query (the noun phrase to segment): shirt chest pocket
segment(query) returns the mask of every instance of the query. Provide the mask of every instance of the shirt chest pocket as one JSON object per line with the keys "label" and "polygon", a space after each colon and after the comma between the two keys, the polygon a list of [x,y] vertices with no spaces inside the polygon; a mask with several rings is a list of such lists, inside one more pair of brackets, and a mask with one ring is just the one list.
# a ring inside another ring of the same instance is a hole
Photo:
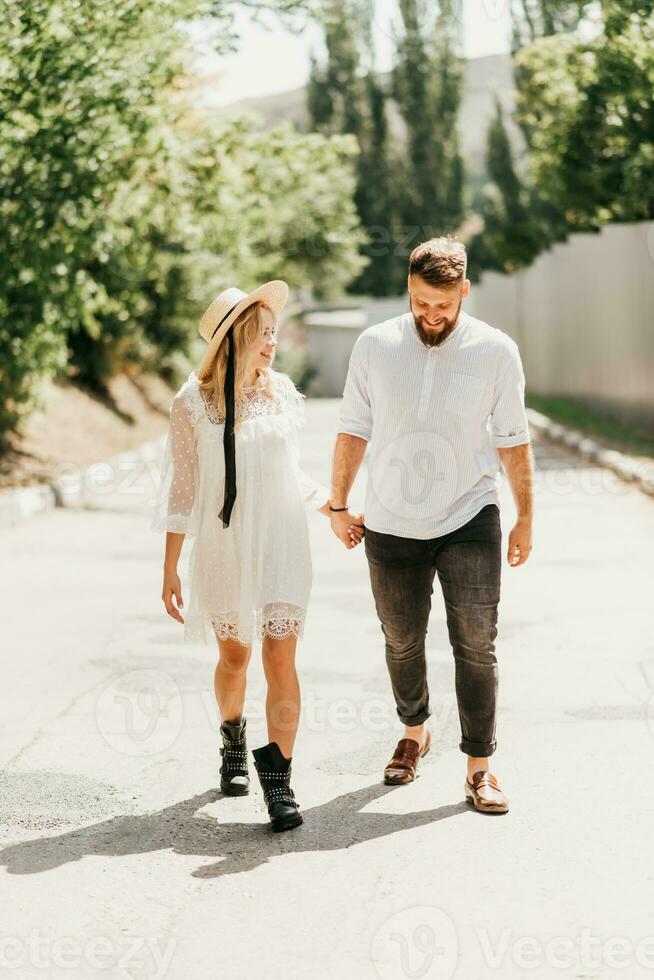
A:
{"label": "shirt chest pocket", "polygon": [[452,373],[447,383],[445,398],[445,406],[446,410],[464,418],[469,418],[480,415],[484,410],[484,397],[488,389],[488,379],[461,373]]}

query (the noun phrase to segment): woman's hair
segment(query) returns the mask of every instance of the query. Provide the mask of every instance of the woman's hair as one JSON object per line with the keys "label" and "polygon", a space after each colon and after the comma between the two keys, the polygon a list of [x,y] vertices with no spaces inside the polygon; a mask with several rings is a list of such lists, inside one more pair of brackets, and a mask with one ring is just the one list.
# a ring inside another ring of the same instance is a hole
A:
{"label": "woman's hair", "polygon": [[[233,333],[233,342],[235,346],[235,375],[234,382],[235,404],[235,430],[239,427],[241,414],[238,408],[244,408],[247,400],[240,392],[250,374],[253,355],[256,349],[257,341],[263,340],[265,325],[264,310],[273,316],[272,312],[264,303],[255,302],[238,315],[234,322]],[[214,405],[223,419],[226,414],[224,383],[227,365],[228,343],[224,338],[218,348],[214,357],[206,367],[198,376],[201,391],[206,401]],[[257,388],[265,397],[274,398],[268,374],[257,369]]]}

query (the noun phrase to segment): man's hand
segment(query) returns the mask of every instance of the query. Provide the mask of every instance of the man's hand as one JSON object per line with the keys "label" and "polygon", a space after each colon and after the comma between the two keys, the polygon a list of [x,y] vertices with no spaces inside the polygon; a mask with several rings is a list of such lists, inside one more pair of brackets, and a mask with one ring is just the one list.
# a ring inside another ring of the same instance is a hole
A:
{"label": "man's hand", "polygon": [[364,514],[354,514],[349,511],[331,512],[330,517],[332,530],[348,549],[352,549],[358,545],[362,539],[364,534]]}
{"label": "man's hand", "polygon": [[532,529],[531,520],[527,518],[519,518],[510,533],[509,538],[507,556],[507,560],[510,566],[516,567],[526,562],[532,549]]}

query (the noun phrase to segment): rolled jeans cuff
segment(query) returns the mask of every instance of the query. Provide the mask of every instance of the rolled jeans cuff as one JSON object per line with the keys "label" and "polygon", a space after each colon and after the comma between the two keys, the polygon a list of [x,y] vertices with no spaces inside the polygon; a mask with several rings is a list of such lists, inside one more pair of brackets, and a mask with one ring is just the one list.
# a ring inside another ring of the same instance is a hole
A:
{"label": "rolled jeans cuff", "polygon": [[474,742],[462,737],[460,743],[460,750],[466,754],[473,757],[482,758],[489,757],[495,752],[497,743],[494,739],[492,742]]}
{"label": "rolled jeans cuff", "polygon": [[425,722],[431,715],[431,710],[427,707],[414,716],[410,716],[403,714],[398,710],[397,713],[400,720],[403,724],[409,727],[419,726]]}

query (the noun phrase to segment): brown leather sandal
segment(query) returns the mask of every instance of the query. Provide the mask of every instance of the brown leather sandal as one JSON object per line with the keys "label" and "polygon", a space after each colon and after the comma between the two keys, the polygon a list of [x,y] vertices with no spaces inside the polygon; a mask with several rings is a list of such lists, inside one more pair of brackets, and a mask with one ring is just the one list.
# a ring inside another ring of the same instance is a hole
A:
{"label": "brown leather sandal", "polygon": [[431,734],[428,728],[424,745],[420,750],[419,743],[414,739],[403,738],[397,744],[392,758],[384,770],[384,783],[388,785],[403,785],[411,782],[415,779],[417,766],[420,758],[425,756],[429,752],[431,741]]}
{"label": "brown leather sandal", "polygon": [[465,789],[466,799],[471,802],[478,811],[490,813],[506,813],[509,809],[509,803],[500,788],[496,777],[487,771],[479,771],[473,774],[472,783],[466,778]]}

